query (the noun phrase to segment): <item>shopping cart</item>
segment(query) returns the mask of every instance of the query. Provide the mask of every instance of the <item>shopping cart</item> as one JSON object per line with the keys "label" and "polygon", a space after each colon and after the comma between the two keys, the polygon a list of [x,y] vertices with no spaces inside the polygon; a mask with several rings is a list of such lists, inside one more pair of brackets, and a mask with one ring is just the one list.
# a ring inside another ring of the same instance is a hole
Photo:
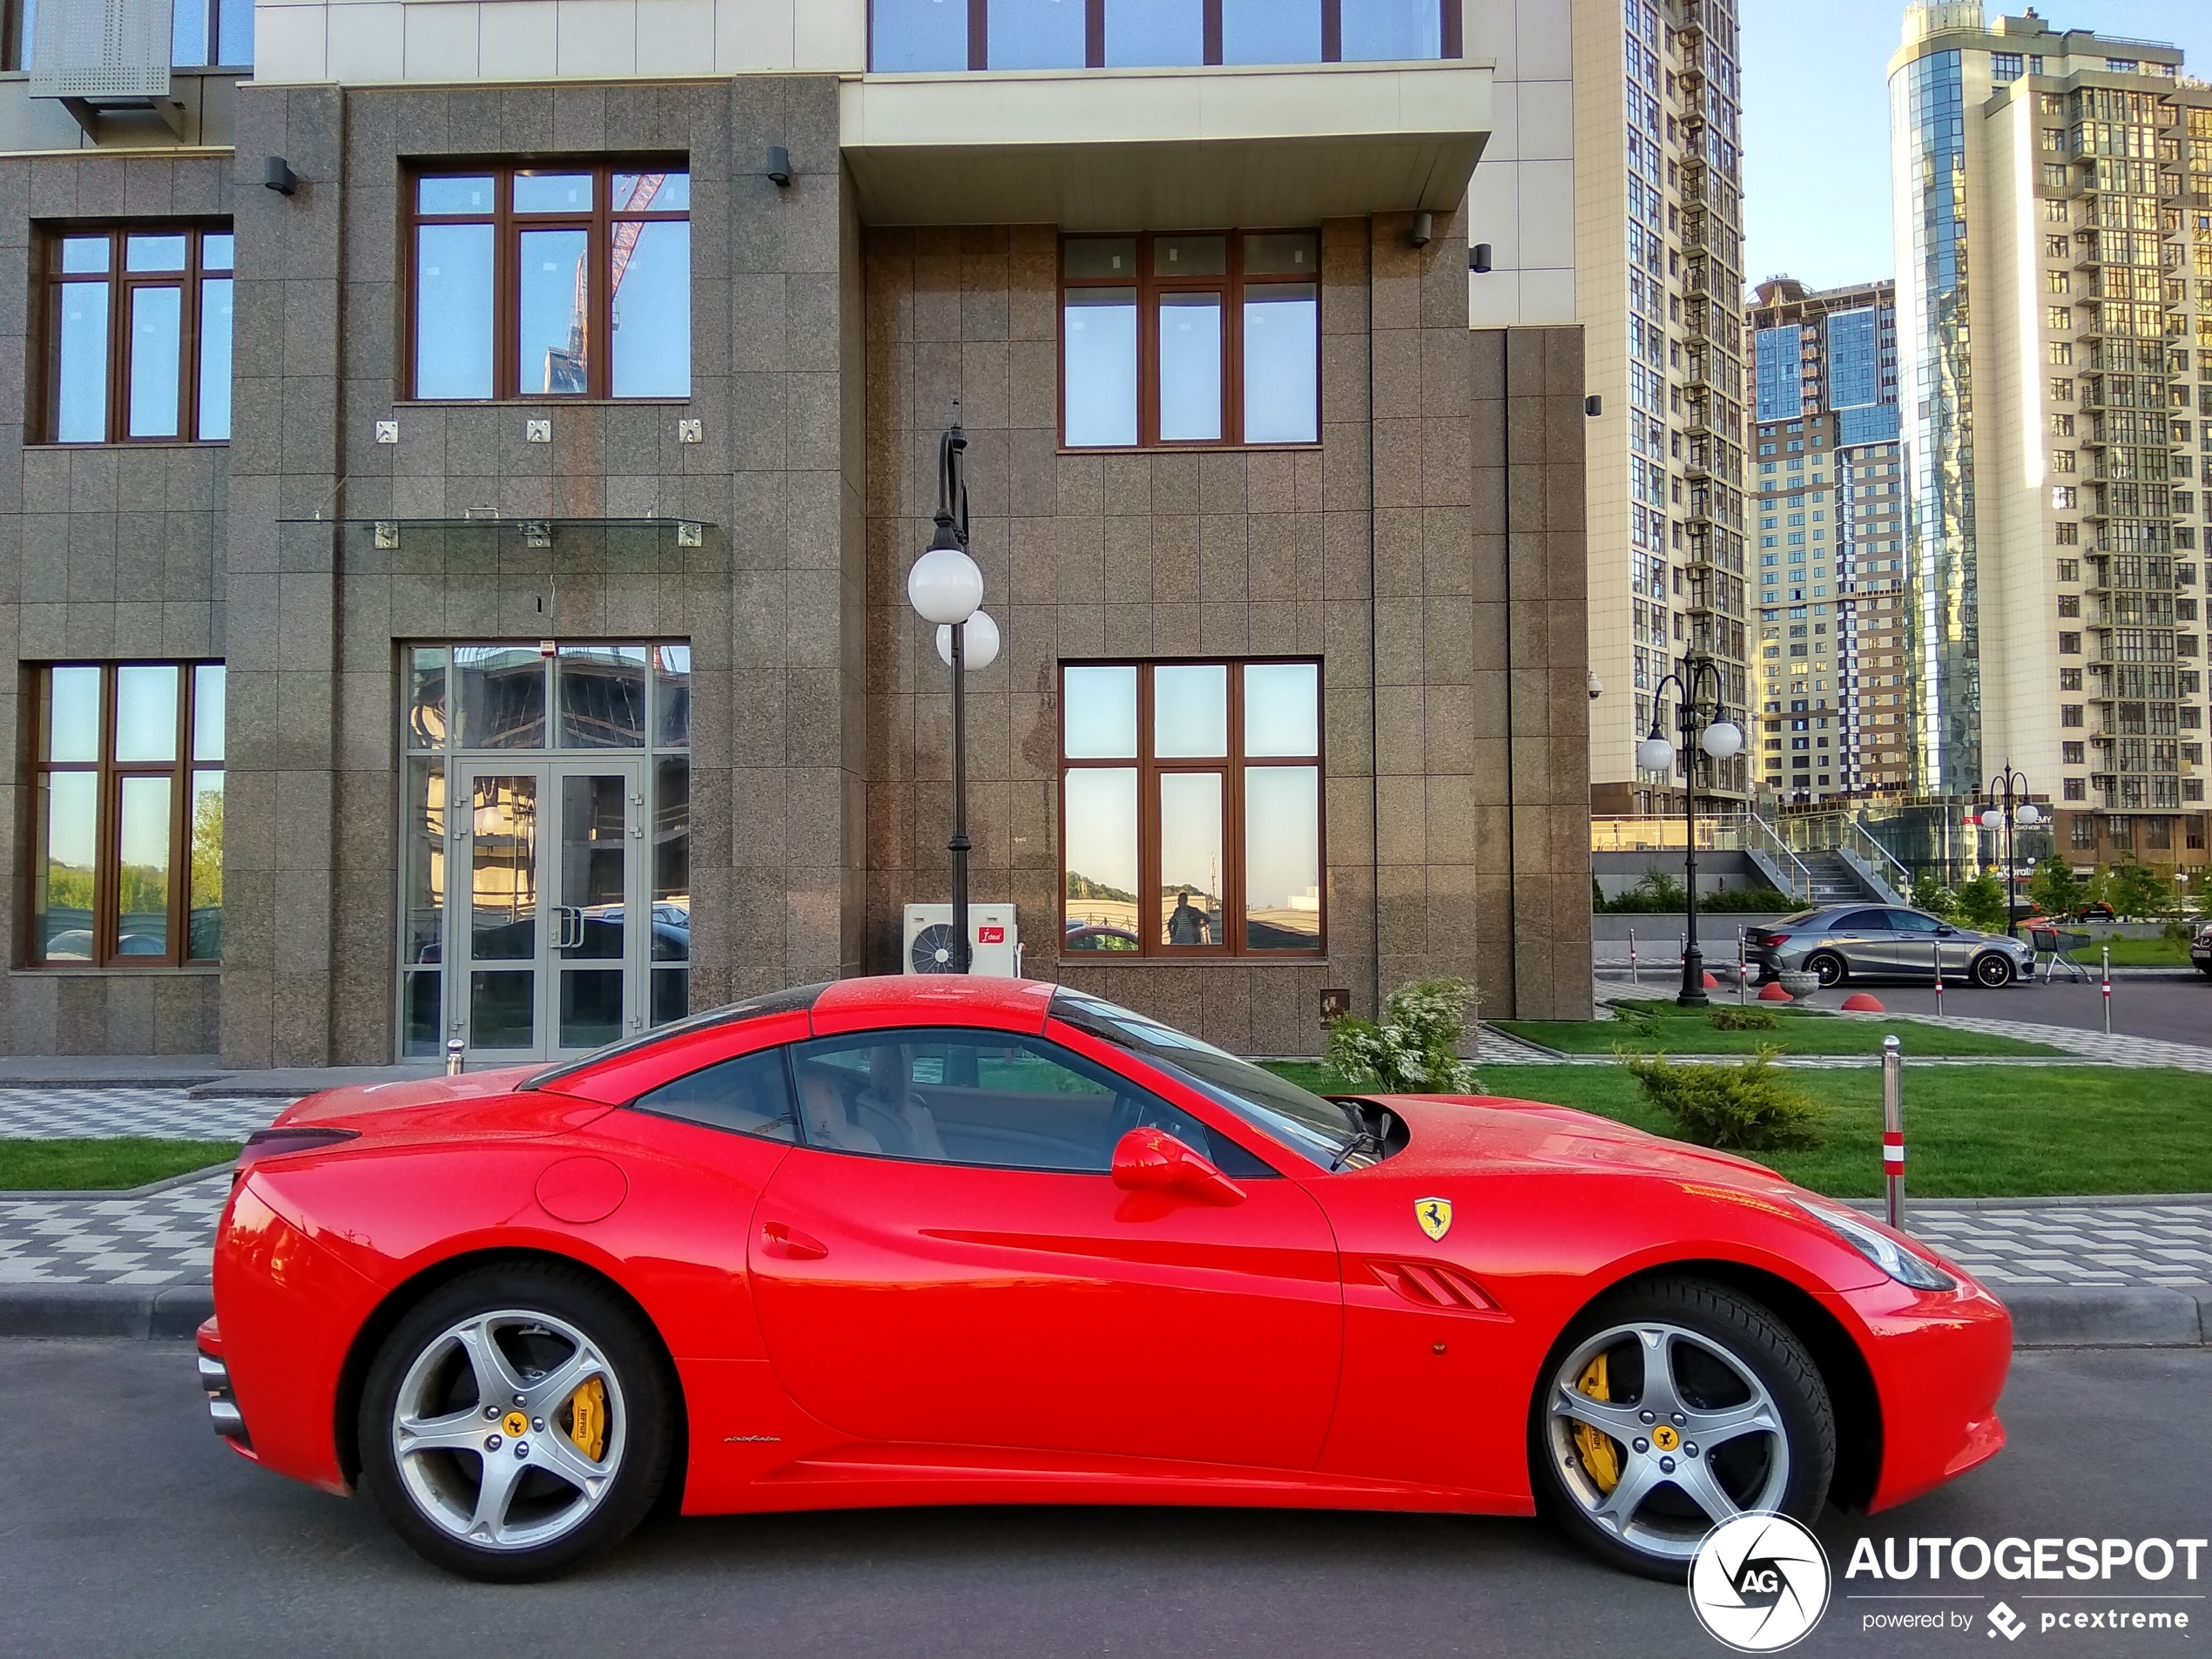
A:
{"label": "shopping cart", "polygon": [[2043,968],[2043,982],[2048,985],[2056,968],[2064,968],[2073,979],[2086,981],[2093,977],[2087,968],[2072,959],[2072,952],[2087,948],[2094,941],[2090,934],[2040,926],[2029,930],[2035,963]]}

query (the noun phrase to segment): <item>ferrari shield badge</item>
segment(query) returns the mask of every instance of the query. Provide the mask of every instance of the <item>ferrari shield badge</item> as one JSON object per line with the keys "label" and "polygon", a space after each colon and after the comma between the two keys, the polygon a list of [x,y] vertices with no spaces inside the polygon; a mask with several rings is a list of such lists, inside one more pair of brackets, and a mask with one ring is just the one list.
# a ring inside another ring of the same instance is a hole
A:
{"label": "ferrari shield badge", "polygon": [[1414,1206],[1418,1222],[1425,1234],[1433,1241],[1440,1241],[1449,1231],[1453,1218],[1453,1204],[1451,1200],[1440,1197],[1424,1197],[1415,1201]]}

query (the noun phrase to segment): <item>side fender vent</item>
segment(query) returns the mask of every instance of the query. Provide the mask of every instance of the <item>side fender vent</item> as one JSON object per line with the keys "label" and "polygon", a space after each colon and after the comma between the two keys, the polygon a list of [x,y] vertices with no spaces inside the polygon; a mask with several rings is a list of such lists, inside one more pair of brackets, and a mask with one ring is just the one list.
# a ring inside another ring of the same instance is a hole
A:
{"label": "side fender vent", "polygon": [[1499,1305],[1463,1270],[1448,1264],[1370,1258],[1366,1264],[1371,1273],[1407,1301],[1426,1307],[1462,1312],[1500,1312]]}

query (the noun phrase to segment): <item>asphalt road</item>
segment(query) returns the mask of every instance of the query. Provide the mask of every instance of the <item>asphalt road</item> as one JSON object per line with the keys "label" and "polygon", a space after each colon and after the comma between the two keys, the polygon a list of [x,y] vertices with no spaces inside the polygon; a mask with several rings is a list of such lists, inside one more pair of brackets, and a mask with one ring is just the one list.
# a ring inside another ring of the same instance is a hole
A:
{"label": "asphalt road", "polygon": [[[1200,1656],[1720,1655],[1695,1624],[1683,1591],[1598,1568],[1535,1522],[1352,1514],[1091,1509],[935,1510],[656,1522],[605,1563],[555,1585],[489,1588],[441,1575],[400,1547],[369,1505],[314,1493],[254,1469],[223,1449],[207,1429],[187,1346],[140,1342],[0,1341],[0,1652],[10,1656]],[[2020,1356],[2005,1406],[2013,1443],[1996,1461],[1939,1493],[1870,1522],[1831,1515],[1821,1531],[1839,1574],[1858,1535],[2203,1535],[2211,1459],[2192,1406],[2212,1391],[2212,1350],[2043,1352]],[[1827,1618],[1797,1653],[1994,1652],[1982,1619],[1997,1594],[1958,1602],[1969,1628],[1939,1634],[1865,1631],[1866,1609],[1840,1579]],[[2034,1634],[2020,1651],[2134,1654],[2182,1646],[2177,1636]],[[2194,1600],[2163,1604],[2192,1609],[2199,1647],[2212,1611]],[[2155,1588],[2195,1595],[2208,1587],[2177,1581]]]}

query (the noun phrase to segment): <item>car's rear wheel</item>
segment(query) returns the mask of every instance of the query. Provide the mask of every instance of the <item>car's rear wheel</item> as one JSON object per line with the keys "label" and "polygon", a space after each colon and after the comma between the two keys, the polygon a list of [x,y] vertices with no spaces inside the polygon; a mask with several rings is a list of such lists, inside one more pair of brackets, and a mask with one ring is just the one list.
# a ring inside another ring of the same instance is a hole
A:
{"label": "car's rear wheel", "polygon": [[363,1480],[405,1541],[432,1562],[473,1578],[514,1582],[552,1575],[621,1541],[649,1511],[668,1476],[678,1397],[655,1338],[636,1312],[595,1278],[578,1270],[552,1264],[493,1267],[468,1274],[434,1292],[401,1318],[373,1362],[364,1388],[360,1426]]}
{"label": "car's rear wheel", "polygon": [[1743,1510],[1777,1511],[1810,1523],[1824,1502],[1835,1461],[1833,1406],[1819,1371],[1801,1343],[1767,1308],[1720,1285],[1686,1278],[1650,1281],[1602,1298],[1569,1326],[1548,1360],[1530,1422],[1532,1476],[1540,1508],[1582,1547],[1602,1560],[1647,1576],[1680,1581],[1705,1534]]}
{"label": "car's rear wheel", "polygon": [[1976,985],[1986,988],[2000,988],[2010,983],[2013,978],[2015,970],[2012,962],[2001,954],[1988,953],[1973,959],[1970,971],[1972,979]]}
{"label": "car's rear wheel", "polygon": [[1822,988],[1831,988],[1843,983],[1848,976],[1848,967],[1843,957],[1836,953],[1824,950],[1815,953],[1806,960],[1805,970],[1815,974]]}

